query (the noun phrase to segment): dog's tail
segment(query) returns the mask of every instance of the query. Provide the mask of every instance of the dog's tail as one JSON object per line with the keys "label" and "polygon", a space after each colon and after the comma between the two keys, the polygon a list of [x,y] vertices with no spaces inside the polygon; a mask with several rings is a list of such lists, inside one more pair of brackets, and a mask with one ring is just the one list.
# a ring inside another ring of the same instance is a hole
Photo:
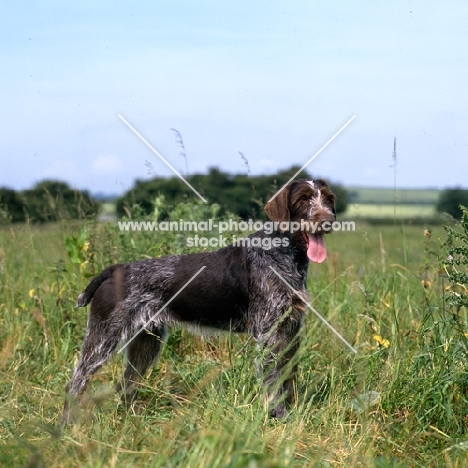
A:
{"label": "dog's tail", "polygon": [[93,278],[86,288],[78,297],[76,307],[84,307],[89,304],[95,293],[102,283],[111,277],[115,270],[116,270],[122,266],[121,264],[117,264],[109,267],[102,271],[97,277]]}

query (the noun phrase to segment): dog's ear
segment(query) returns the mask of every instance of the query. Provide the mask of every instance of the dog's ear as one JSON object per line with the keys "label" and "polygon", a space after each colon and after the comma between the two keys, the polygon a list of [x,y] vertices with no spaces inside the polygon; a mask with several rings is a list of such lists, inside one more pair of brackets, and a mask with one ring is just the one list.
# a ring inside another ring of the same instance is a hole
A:
{"label": "dog's ear", "polygon": [[285,221],[290,222],[289,202],[290,184],[288,186],[282,189],[275,198],[267,203],[265,207],[265,210],[270,219],[275,222],[281,222]]}
{"label": "dog's ear", "polygon": [[322,189],[322,195],[325,202],[329,207],[332,211],[336,219],[336,196],[331,190],[330,186],[326,183],[323,181],[319,181],[322,182],[321,191]]}

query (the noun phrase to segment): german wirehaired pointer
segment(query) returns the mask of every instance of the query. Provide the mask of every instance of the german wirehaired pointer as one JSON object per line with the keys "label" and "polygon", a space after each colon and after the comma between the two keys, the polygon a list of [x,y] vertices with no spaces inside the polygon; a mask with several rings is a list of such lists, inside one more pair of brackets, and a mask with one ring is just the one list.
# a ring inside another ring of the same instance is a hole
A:
{"label": "german wirehaired pointer", "polygon": [[[335,220],[335,196],[323,180],[308,181],[299,180],[289,184],[271,201],[265,206],[265,210],[276,229],[259,231],[249,236],[250,245],[238,246],[233,245],[211,252],[163,257],[110,266],[92,280],[78,299],[77,306],[84,307],[92,301],[81,358],[67,387],[68,394],[63,415],[63,422],[71,421],[70,400],[79,400],[92,376],[117,350],[119,344],[124,345],[128,363],[122,381],[118,386],[125,402],[131,403],[136,395],[135,384],[144,376],[150,365],[159,359],[170,326],[186,326],[190,331],[217,330],[250,334],[255,338],[262,352],[262,376],[269,399],[271,416],[280,418],[286,415],[286,402],[293,396],[293,382],[296,371],[300,329],[307,311],[304,301],[308,297],[306,287],[309,260],[320,264],[327,258],[323,235]],[[190,283],[186,285],[202,267],[206,267]],[[266,239],[271,248],[264,248]]]}

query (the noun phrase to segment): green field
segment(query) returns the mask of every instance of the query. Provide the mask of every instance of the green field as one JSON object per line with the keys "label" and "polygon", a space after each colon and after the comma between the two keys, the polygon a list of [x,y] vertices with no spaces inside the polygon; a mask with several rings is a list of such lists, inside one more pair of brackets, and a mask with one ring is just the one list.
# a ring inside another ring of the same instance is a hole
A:
{"label": "green field", "polygon": [[380,205],[387,204],[405,204],[428,205],[434,205],[437,203],[440,191],[433,189],[399,189],[369,188],[352,188],[347,187],[351,203],[366,204],[376,204]]}
{"label": "green field", "polygon": [[[356,232],[338,232],[326,237],[329,257],[323,265],[310,265],[309,289],[312,304],[359,352],[355,355],[311,313],[307,318],[297,384],[297,400],[286,421],[269,420],[254,364],[256,346],[244,337],[195,338],[177,330],[170,338],[160,364],[154,368],[141,387],[140,399],[144,408],[140,414],[124,409],[116,396],[108,392],[120,377],[124,367],[120,356],[104,367],[88,390],[90,395],[77,425],[65,428],[62,434],[57,430],[66,384],[77,361],[86,326],[87,310],[74,308],[76,298],[89,281],[86,277],[109,263],[152,255],[184,251],[184,245],[151,233],[120,234],[101,224],[89,227],[92,243],[83,245],[81,263],[72,264],[65,248],[65,238],[77,235],[79,225],[66,224],[5,227],[0,230],[0,466],[61,467],[126,467],[131,466],[208,468],[221,467],[460,467],[468,465],[467,333],[465,311],[454,312],[446,308],[443,299],[447,285],[439,275],[439,259],[445,256],[439,241],[445,237],[442,227],[433,228],[432,237],[420,227],[372,226],[358,222]],[[355,398],[373,391],[376,403],[369,407]]]}
{"label": "green field", "polygon": [[348,219],[428,219],[434,219],[437,215],[435,207],[439,196],[439,191],[428,189],[402,189],[398,190],[377,188],[347,188],[349,200],[348,208],[342,216]]}
{"label": "green field", "polygon": [[424,204],[399,204],[395,205],[385,204],[349,204],[347,209],[343,216],[348,219],[395,219],[413,219],[417,218],[428,219],[432,218],[437,215],[434,205]]}

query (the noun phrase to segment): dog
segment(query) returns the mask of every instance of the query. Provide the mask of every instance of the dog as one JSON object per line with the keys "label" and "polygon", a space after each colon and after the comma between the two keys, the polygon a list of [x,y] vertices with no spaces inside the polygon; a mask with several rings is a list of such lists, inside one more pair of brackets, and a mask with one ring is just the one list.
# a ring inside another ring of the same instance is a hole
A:
{"label": "dog", "polygon": [[[326,182],[320,179],[314,181],[298,180],[288,184],[264,208],[275,229],[259,231],[249,235],[250,245],[230,245],[216,251],[163,257],[110,266],[93,279],[78,298],[77,307],[84,307],[91,302],[91,308],[80,360],[68,385],[62,421],[72,422],[71,401],[79,401],[90,379],[117,350],[119,344],[123,343],[128,361],[123,378],[117,388],[126,404],[133,404],[136,394],[136,384],[160,356],[170,327],[183,326],[196,333],[207,329],[237,333],[246,333],[255,338],[262,353],[260,368],[269,403],[269,412],[272,417],[283,418],[287,415],[286,405],[292,400],[301,328],[307,312],[307,276],[309,261],[320,263],[325,260],[327,254],[323,238],[336,218],[335,196]],[[272,248],[263,248],[265,239]]]}

